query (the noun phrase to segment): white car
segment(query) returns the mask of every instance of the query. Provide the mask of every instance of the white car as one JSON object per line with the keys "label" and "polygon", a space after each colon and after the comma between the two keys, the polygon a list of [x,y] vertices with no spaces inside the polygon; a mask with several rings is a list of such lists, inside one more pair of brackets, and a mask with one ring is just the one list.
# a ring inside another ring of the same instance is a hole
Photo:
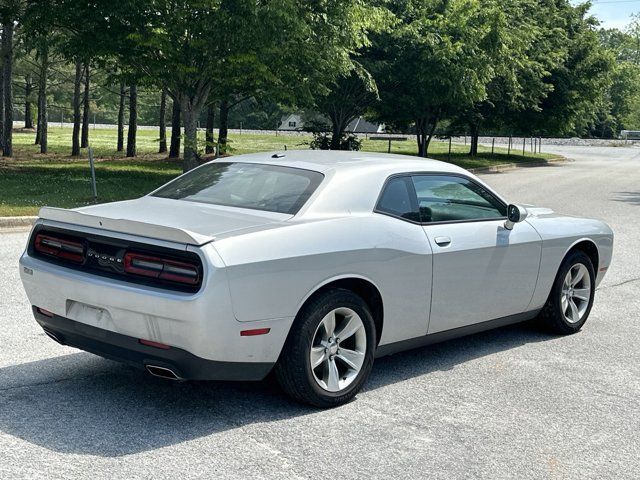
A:
{"label": "white car", "polygon": [[404,156],[351,152],[291,151],[245,155],[209,162],[141,198],[71,210],[43,207],[20,261],[21,277],[37,321],[48,335],[58,342],[147,369],[152,375],[179,380],[261,380],[273,369],[281,385],[295,399],[324,408],[349,401],[364,385],[376,357],[515,322],[537,318],[558,334],[577,333],[589,316],[595,290],[611,263],[613,231],[601,221],[557,215],[547,209],[510,205],[475,176],[451,164]]}

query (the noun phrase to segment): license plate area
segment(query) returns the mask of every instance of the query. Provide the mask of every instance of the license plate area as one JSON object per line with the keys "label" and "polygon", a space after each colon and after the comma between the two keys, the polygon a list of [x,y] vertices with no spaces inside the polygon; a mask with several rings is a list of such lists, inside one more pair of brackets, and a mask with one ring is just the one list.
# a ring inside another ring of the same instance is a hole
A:
{"label": "license plate area", "polygon": [[94,326],[100,328],[105,328],[113,323],[112,317],[106,309],[99,307],[72,300],[67,300],[66,305],[66,317],[72,320],[85,324]]}

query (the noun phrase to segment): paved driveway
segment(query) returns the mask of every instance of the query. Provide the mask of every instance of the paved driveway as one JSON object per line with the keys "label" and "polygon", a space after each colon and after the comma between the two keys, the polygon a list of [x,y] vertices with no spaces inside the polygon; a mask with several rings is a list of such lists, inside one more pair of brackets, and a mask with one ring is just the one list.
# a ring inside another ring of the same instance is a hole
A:
{"label": "paved driveway", "polygon": [[564,212],[604,218],[616,232],[615,260],[597,296],[590,320],[581,334],[564,338],[548,337],[527,324],[509,327],[378,360],[365,390],[353,403],[331,411],[315,411],[290,402],[269,381],[256,384],[203,383],[179,384],[153,379],[142,372],[51,342],[35,324],[18,280],[16,262],[27,235],[23,231],[0,236],[0,478],[90,478],[114,480],[136,478],[499,478],[639,478],[640,470],[640,150],[617,148],[564,148],[560,151],[576,161],[559,166],[525,169],[483,177],[511,200],[548,206]]}

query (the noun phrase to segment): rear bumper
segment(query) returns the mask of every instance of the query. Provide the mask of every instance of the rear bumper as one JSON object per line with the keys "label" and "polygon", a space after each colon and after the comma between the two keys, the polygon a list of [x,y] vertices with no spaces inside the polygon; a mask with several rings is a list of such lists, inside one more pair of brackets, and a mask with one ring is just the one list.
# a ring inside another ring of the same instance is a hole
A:
{"label": "rear bumper", "polygon": [[173,347],[166,349],[157,348],[141,344],[137,338],[102,329],[56,315],[49,317],[40,313],[34,306],[33,311],[36,320],[46,332],[62,344],[77,348],[113,360],[141,368],[151,365],[170,369],[176,373],[181,380],[216,380],[249,381],[260,380],[267,376],[274,364],[268,363],[213,361],[196,356],[183,349]]}

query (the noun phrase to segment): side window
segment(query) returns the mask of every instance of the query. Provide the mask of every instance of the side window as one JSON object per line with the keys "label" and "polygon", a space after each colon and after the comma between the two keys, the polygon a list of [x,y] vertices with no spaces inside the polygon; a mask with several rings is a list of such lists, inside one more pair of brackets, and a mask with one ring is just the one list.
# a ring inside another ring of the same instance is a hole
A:
{"label": "side window", "polygon": [[412,177],[417,197],[421,218],[424,223],[502,218],[506,216],[506,207],[484,188],[468,179],[462,177],[437,175],[419,175]]}
{"label": "side window", "polygon": [[420,216],[418,212],[410,177],[396,177],[387,182],[381,195],[376,208],[377,211],[389,214],[413,221],[420,222]]}

